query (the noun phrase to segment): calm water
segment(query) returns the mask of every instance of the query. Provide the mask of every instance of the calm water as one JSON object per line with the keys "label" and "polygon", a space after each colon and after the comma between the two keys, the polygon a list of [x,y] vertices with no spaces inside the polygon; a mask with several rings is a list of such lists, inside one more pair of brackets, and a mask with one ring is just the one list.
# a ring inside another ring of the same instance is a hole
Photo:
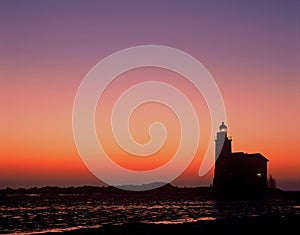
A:
{"label": "calm water", "polygon": [[293,214],[300,215],[300,200],[290,199],[282,199],[246,200],[232,200],[220,201],[213,199],[204,199],[198,198],[194,199],[176,200],[165,199],[159,200],[142,200],[137,197],[120,199],[113,199],[97,197],[69,196],[64,195],[45,198],[38,195],[33,195],[19,196],[14,195],[3,198],[0,198],[0,233],[12,234],[19,233],[31,234],[32,233],[42,233],[48,231],[58,231],[71,230],[76,228],[91,227],[99,227],[104,224],[121,224],[129,222],[160,223],[178,223],[203,220],[214,220],[231,217],[243,217],[258,216],[273,213],[282,216]]}

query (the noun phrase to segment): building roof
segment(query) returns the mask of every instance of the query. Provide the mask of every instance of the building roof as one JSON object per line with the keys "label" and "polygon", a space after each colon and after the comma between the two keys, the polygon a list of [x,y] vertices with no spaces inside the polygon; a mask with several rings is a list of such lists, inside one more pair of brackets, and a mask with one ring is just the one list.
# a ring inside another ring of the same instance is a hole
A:
{"label": "building roof", "polygon": [[263,154],[257,153],[252,153],[250,154],[242,152],[234,152],[232,153],[233,157],[249,158],[254,158],[263,160],[268,162],[269,160],[262,155]]}

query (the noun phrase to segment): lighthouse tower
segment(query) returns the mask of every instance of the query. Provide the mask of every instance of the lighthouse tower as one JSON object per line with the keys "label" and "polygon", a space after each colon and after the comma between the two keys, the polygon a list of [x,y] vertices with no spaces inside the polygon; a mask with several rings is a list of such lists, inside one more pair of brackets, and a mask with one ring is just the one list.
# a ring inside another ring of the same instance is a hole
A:
{"label": "lighthouse tower", "polygon": [[228,156],[232,153],[231,144],[231,139],[227,137],[227,126],[226,126],[223,121],[222,123],[219,127],[219,131],[217,134],[216,142],[215,157],[215,161],[217,161],[219,157],[223,157]]}
{"label": "lighthouse tower", "polygon": [[224,180],[226,183],[229,174],[227,173],[229,167],[230,169],[232,155],[231,157],[232,152],[231,143],[231,138],[228,138],[227,133],[227,127],[223,121],[222,123],[219,127],[219,132],[217,133],[217,137],[215,141],[215,166],[214,173],[213,186],[216,188],[221,188],[226,187],[226,184],[224,184]]}

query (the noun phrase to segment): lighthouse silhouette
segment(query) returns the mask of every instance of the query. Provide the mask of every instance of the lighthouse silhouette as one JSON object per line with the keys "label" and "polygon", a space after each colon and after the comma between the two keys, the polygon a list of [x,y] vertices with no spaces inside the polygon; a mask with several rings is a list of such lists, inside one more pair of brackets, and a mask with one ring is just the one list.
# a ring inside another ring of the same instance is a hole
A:
{"label": "lighthouse silhouette", "polygon": [[267,164],[269,160],[259,153],[248,154],[241,152],[232,152],[231,141],[232,143],[232,138],[227,136],[227,127],[223,121],[219,128],[219,132],[217,133],[217,137],[215,141],[215,164],[213,184],[214,189],[218,192],[251,191],[262,191],[267,189]]}

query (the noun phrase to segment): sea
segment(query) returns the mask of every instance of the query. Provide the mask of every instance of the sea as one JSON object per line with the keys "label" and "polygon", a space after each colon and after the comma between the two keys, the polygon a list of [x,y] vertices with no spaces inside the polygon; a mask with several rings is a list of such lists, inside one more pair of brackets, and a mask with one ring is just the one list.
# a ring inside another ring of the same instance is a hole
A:
{"label": "sea", "polygon": [[40,234],[52,232],[61,232],[79,229],[80,228],[99,228],[105,224],[116,225],[120,225],[132,222],[155,224],[175,224],[187,222],[195,222],[203,220],[216,220],[228,218],[251,217],[274,214],[283,217],[293,215],[300,216],[300,198],[296,197],[270,197],[250,199],[219,199],[212,197],[207,197],[197,196],[180,198],[180,197],[145,197],[138,195],[113,196],[69,194],[59,194],[44,196],[40,194],[12,194],[0,197],[0,234]]}

